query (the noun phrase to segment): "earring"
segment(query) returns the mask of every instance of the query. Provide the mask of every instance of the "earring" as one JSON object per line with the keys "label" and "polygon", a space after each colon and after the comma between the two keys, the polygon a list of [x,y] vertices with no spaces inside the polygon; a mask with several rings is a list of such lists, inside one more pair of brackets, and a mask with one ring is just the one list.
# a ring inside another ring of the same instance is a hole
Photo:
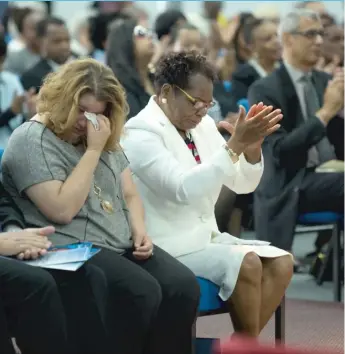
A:
{"label": "earring", "polygon": [[162,103],[165,104],[167,103],[167,99],[166,98],[162,98]]}

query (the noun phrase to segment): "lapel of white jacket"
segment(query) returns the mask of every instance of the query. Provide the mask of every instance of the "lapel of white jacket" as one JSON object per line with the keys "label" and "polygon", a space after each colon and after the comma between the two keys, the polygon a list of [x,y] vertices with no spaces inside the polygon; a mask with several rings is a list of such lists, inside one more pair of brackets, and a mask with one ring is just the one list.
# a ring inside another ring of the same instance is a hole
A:
{"label": "lapel of white jacket", "polygon": [[205,161],[207,161],[211,154],[210,146],[208,141],[209,137],[208,136],[209,132],[205,131],[205,127],[202,121],[196,128],[191,130],[190,132],[191,134],[197,150],[200,157],[201,163]]}
{"label": "lapel of white jacket", "polygon": [[165,144],[167,148],[175,157],[185,168],[191,168],[197,164],[193,155],[189,149],[187,145],[181,136],[176,129],[157,104],[152,96],[149,103],[144,110],[148,109],[147,115],[153,119],[157,120],[161,127],[163,127],[162,132],[162,136]]}

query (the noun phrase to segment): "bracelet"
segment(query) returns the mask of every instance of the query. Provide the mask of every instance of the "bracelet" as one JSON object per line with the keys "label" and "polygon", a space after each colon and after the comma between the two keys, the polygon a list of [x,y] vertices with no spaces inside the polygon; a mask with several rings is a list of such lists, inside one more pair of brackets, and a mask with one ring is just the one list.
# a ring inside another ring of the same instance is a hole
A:
{"label": "bracelet", "polygon": [[229,147],[226,143],[224,146],[223,146],[226,151],[232,160],[234,158],[236,159],[236,163],[239,159],[239,157],[237,153],[236,153],[230,148]]}

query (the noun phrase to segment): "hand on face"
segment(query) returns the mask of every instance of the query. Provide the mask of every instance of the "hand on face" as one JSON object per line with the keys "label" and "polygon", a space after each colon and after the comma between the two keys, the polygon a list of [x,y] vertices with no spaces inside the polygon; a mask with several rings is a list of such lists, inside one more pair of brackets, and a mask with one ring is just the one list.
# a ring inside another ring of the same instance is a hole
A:
{"label": "hand on face", "polygon": [[93,151],[102,152],[107,141],[111,133],[111,129],[110,122],[108,118],[102,115],[97,115],[97,119],[100,129],[96,130],[91,121],[87,121],[87,150]]}

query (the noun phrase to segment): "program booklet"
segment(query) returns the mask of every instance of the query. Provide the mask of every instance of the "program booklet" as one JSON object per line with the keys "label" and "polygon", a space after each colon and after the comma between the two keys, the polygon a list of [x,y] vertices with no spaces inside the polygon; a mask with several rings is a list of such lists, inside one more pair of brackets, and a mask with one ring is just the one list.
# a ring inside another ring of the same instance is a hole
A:
{"label": "program booklet", "polygon": [[48,250],[47,254],[35,260],[21,261],[29,265],[39,267],[53,269],[71,271],[76,271],[86,262],[101,250],[93,247],[92,243],[88,242],[83,242],[79,243],[59,246],[54,246],[49,249]]}
{"label": "program booklet", "polygon": [[316,168],[315,172],[320,173],[331,173],[344,172],[345,170],[345,168],[344,161],[336,160],[331,160],[322,164]]}

